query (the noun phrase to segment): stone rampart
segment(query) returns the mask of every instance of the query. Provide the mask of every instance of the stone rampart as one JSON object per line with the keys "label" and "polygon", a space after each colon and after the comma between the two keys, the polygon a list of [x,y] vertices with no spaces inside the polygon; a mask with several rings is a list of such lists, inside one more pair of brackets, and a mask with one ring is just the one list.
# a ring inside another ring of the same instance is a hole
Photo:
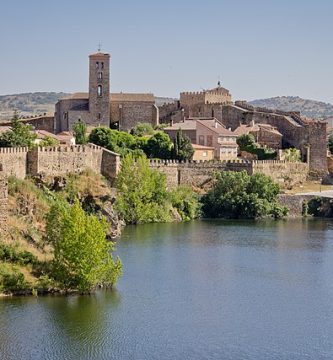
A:
{"label": "stone rampart", "polygon": [[261,173],[271,177],[272,179],[283,187],[287,187],[296,185],[301,184],[305,182],[307,178],[309,170],[307,163],[297,162],[292,162],[272,160],[268,160],[260,161],[256,160],[252,162],[252,174]]}
{"label": "stone rampart", "polygon": [[100,173],[112,182],[115,178],[120,166],[120,159],[119,155],[101,147],[91,144],[83,146],[63,146],[36,148],[31,150],[24,148],[0,148],[0,161],[3,165],[3,171],[6,176],[12,175],[22,179],[29,175],[35,176],[42,173],[46,175],[55,176],[64,175],[70,173],[77,173],[87,169],[90,169],[97,173]]}
{"label": "stone rampart", "polygon": [[23,147],[19,148],[0,148],[0,162],[2,165],[3,171],[6,176],[11,176],[11,175],[15,176],[20,179],[24,179],[27,174],[27,168],[28,148]]}
{"label": "stone rampart", "polygon": [[294,163],[283,161],[268,160],[266,161],[246,161],[240,160],[195,162],[197,161],[182,162],[167,160],[150,160],[150,167],[166,174],[167,184],[170,189],[180,185],[187,185],[197,187],[202,187],[213,179],[214,173],[225,171],[246,171],[250,175],[257,173],[262,173],[271,177],[283,187],[288,187],[305,182],[308,174],[308,165],[305,163]]}

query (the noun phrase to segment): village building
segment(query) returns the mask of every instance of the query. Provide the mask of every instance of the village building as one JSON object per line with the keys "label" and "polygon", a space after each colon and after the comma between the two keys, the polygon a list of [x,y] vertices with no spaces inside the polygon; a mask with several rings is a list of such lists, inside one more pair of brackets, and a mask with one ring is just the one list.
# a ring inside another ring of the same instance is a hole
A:
{"label": "village building", "polygon": [[212,147],[205,146],[197,144],[192,144],[194,152],[193,157],[192,155],[192,160],[197,161],[209,161],[214,159],[215,155],[215,149]]}
{"label": "village building", "polygon": [[51,138],[59,142],[60,145],[67,145],[71,146],[76,144],[75,138],[71,132],[66,132],[66,131],[56,134],[54,134],[44,130],[35,130],[37,137],[35,141],[37,145],[41,143],[42,141],[48,139],[46,138]]}
{"label": "village building", "polygon": [[252,134],[254,137],[256,142],[263,147],[265,147],[273,149],[278,150],[282,148],[282,134],[278,131],[276,127],[268,124],[258,123],[252,123],[248,125],[244,124],[241,125],[233,131],[238,136],[246,134]]}
{"label": "village building", "polygon": [[215,148],[215,158],[221,160],[236,159],[238,146],[236,141],[237,135],[228,129],[226,129],[217,119],[210,120],[197,120],[197,139],[196,144]]}
{"label": "village building", "polygon": [[172,141],[176,138],[177,133],[181,130],[183,134],[189,137],[193,145],[194,144],[195,144],[197,140],[196,131],[196,120],[184,120],[184,121],[177,123],[175,123],[163,129],[165,133],[169,136]]}

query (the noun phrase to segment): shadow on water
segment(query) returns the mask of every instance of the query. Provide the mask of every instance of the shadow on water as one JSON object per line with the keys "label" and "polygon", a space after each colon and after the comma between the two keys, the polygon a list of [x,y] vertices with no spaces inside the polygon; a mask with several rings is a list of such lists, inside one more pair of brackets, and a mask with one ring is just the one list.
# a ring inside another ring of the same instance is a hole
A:
{"label": "shadow on water", "polygon": [[[36,298],[31,297],[21,298],[7,298],[0,301],[0,317],[2,322],[1,326],[7,329],[0,332],[0,348],[1,360],[5,360],[14,358],[19,359],[70,358],[89,358],[99,346],[103,345],[105,333],[112,324],[112,311],[115,311],[121,302],[121,295],[115,290],[99,290],[95,294],[84,296],[77,295],[65,296],[48,296]],[[25,339],[23,343],[30,344],[28,348],[22,347],[20,337]],[[43,337],[48,338],[47,342],[43,344]],[[20,324],[20,329],[15,325],[17,320]],[[7,318],[6,313],[11,314]],[[7,312],[9,307],[11,311]]]}
{"label": "shadow on water", "polygon": [[[156,245],[175,246],[180,246],[186,242],[190,241],[193,245],[199,246],[216,245],[247,246],[261,248],[267,247],[281,249],[296,249],[307,248],[321,250],[325,248],[326,241],[326,237],[331,235],[333,231],[333,221],[325,219],[309,219],[281,220],[225,220],[208,219],[182,223],[152,224],[134,226],[127,226],[119,243],[120,247],[130,246],[131,242],[135,241],[136,246],[152,246]],[[214,227],[212,231],[212,224]]]}

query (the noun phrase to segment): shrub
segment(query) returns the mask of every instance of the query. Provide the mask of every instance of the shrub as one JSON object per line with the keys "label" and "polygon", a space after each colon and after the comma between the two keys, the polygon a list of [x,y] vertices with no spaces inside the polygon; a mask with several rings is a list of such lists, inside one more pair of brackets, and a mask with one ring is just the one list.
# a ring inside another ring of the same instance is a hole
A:
{"label": "shrub", "polygon": [[152,135],[154,134],[154,130],[151,124],[147,123],[140,123],[135,126],[135,127],[131,129],[131,134],[137,136]]}
{"label": "shrub", "polygon": [[217,180],[213,188],[202,198],[204,215],[208,217],[225,218],[247,218],[251,219],[269,216],[276,218],[284,216],[288,212],[287,208],[280,206],[277,202],[277,196],[279,192],[279,186],[275,183],[269,177],[262,174],[257,174],[250,176],[244,171],[240,172],[224,172],[217,174]]}
{"label": "shrub", "polygon": [[154,134],[147,142],[146,146],[144,148],[145,154],[146,152],[147,157],[151,158],[170,159],[172,153],[171,153],[173,145],[169,137],[166,133],[162,132],[159,131]]}
{"label": "shrub", "polygon": [[183,221],[187,221],[193,219],[198,218],[200,214],[200,205],[197,194],[195,194],[191,188],[187,186],[180,186],[170,192],[170,200],[173,207],[176,208],[181,217]]}
{"label": "shrub", "polygon": [[190,139],[187,135],[183,134],[181,130],[179,130],[176,135],[175,140],[174,138],[173,154],[173,158],[180,161],[189,160],[191,159],[194,153],[194,150]]}
{"label": "shrub", "polygon": [[132,155],[128,155],[123,158],[120,171],[117,178],[116,185],[118,191],[118,195],[116,200],[115,207],[121,217],[125,220],[127,224],[133,224],[155,222],[162,222],[170,220],[168,201],[168,194],[166,190],[166,180],[165,175],[155,170],[150,169],[149,164],[147,159],[143,157],[137,159],[137,162]]}
{"label": "shrub", "polygon": [[114,243],[106,241],[106,235],[107,225],[105,221],[100,221],[95,215],[87,215],[82,208],[77,200],[71,207],[67,203],[57,202],[53,205],[50,212],[47,217],[46,239],[54,246],[54,265],[52,274],[61,287],[67,290],[78,290],[82,293],[90,292],[100,285],[114,285],[121,274],[122,266],[120,259],[114,260],[111,254],[114,249]]}
{"label": "shrub", "polygon": [[88,139],[86,134],[87,132],[87,127],[85,123],[79,120],[74,124],[73,129],[76,144],[86,144]]}

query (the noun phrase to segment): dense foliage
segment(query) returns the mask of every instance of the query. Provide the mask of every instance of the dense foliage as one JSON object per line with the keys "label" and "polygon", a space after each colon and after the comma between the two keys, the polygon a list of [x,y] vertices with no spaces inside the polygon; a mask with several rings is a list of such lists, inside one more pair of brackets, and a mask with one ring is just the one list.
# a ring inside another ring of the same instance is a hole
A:
{"label": "dense foliage", "polygon": [[290,148],[283,150],[283,154],[286,160],[290,162],[296,162],[301,161],[301,154],[299,149],[293,148]]}
{"label": "dense foliage", "polygon": [[251,134],[242,134],[244,135],[240,135],[237,139],[237,143],[241,151],[245,151],[249,153],[253,154],[257,156],[258,160],[264,160],[275,159],[277,155],[276,151],[272,149],[265,148],[260,146],[255,142],[255,137]]}
{"label": "dense foliage", "polygon": [[86,144],[88,140],[87,135],[87,127],[85,123],[81,121],[78,121],[74,124],[73,129],[74,135],[76,144],[81,145],[82,145]]}
{"label": "dense foliage", "polygon": [[93,143],[100,146],[104,147],[121,155],[124,156],[127,154],[131,154],[135,156],[139,156],[144,154],[143,149],[147,142],[147,138],[138,137],[130,134],[126,132],[114,130],[106,127],[100,127],[93,129],[89,136],[89,142]]}
{"label": "dense foliage", "polygon": [[183,134],[181,130],[179,130],[176,135],[175,140],[174,138],[173,153],[173,158],[180,161],[189,160],[193,157],[194,151],[190,138],[185,134]]}
{"label": "dense foliage", "polygon": [[115,206],[121,217],[125,220],[127,224],[133,224],[155,222],[164,222],[170,220],[170,207],[168,203],[168,194],[166,190],[166,181],[165,176],[157,171],[150,169],[147,159],[143,157],[138,158],[136,162],[132,155],[128,155],[123,158],[120,171],[117,178],[116,186],[118,190],[118,195],[116,201]]}
{"label": "dense foliage", "polygon": [[23,123],[19,119],[16,112],[12,120],[11,130],[9,130],[0,135],[0,147],[33,147],[36,138],[36,134],[32,131],[33,129],[32,125],[27,125]]}
{"label": "dense foliage", "polygon": [[148,139],[147,143],[144,147],[143,149],[147,157],[151,158],[170,159],[172,156],[172,145],[173,147],[172,141],[171,141],[169,136],[165,133],[160,131],[157,131],[153,136]]}
{"label": "dense foliage", "polygon": [[279,192],[279,186],[268,177],[262,174],[257,174],[250,176],[244,171],[242,172],[224,172],[217,174],[216,182],[213,188],[202,198],[203,206],[203,211],[206,217],[219,218],[244,218],[253,219],[268,216],[276,218],[284,217],[287,213],[287,209],[279,205],[277,201],[277,196]]}
{"label": "dense foliage", "polygon": [[154,134],[154,130],[151,124],[147,123],[139,123],[133,128],[132,128],[130,133],[133,135],[138,136],[152,135]]}
{"label": "dense foliage", "polygon": [[328,139],[328,147],[331,154],[333,154],[333,135],[330,135]]}
{"label": "dense foliage", "polygon": [[106,223],[99,220],[96,216],[86,214],[82,208],[78,201],[71,206],[63,202],[57,202],[53,205],[47,218],[47,238],[54,248],[53,270],[52,275],[65,290],[78,290],[83,293],[92,291],[99,285],[111,286],[115,284],[122,270],[122,266],[119,257],[115,262],[111,254],[114,249],[114,243],[106,241]]}
{"label": "dense foliage", "polygon": [[173,210],[177,211],[182,220],[186,221],[198,217],[200,212],[200,208],[198,198],[191,188],[187,187],[180,187],[169,192],[166,187],[166,179],[164,174],[150,168],[148,160],[144,157],[140,157],[136,161],[132,155],[126,155],[122,161],[121,168],[116,184],[118,193],[115,205],[116,209],[127,224],[134,224],[156,222],[165,222],[173,220]]}
{"label": "dense foliage", "polygon": [[169,196],[172,206],[177,210],[183,221],[188,221],[200,217],[200,205],[197,194],[193,192],[191,188],[187,186],[180,186],[173,190],[169,192]]}

